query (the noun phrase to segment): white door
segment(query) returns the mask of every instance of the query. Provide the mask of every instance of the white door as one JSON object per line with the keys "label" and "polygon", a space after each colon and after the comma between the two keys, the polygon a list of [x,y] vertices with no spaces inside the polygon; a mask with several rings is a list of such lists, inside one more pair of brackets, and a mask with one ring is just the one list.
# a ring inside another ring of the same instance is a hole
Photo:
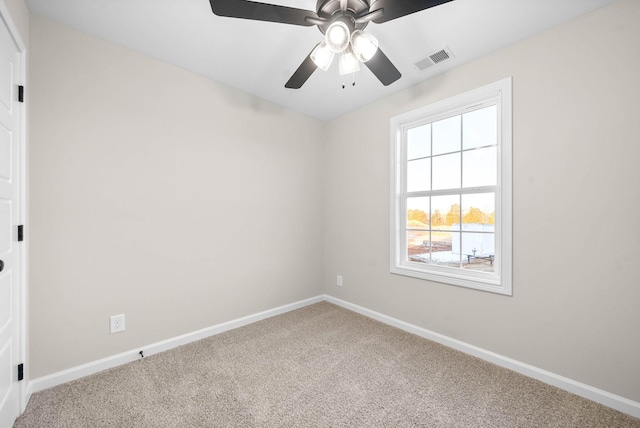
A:
{"label": "white door", "polygon": [[0,330],[0,428],[11,427],[19,414],[22,400],[18,379],[17,368],[22,351],[21,336],[23,256],[24,252],[20,247],[23,243],[18,242],[18,226],[22,219],[22,155],[22,108],[18,101],[18,81],[22,75],[22,56],[17,43],[12,36],[12,24],[8,24],[6,9],[3,4],[0,10],[0,84],[0,261]]}

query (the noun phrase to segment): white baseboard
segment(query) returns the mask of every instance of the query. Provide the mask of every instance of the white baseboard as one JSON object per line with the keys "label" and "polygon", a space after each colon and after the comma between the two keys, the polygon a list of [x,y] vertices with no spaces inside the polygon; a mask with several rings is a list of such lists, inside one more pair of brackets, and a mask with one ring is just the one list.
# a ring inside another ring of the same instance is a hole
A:
{"label": "white baseboard", "polygon": [[226,322],[149,345],[141,347],[85,364],[31,380],[27,389],[25,404],[33,393],[84,377],[114,367],[134,361],[141,358],[138,352],[142,351],[146,357],[165,351],[202,339],[278,315],[316,303],[323,301],[325,297],[321,295],[251,315]]}
{"label": "white baseboard", "polygon": [[408,323],[328,295],[324,295],[324,300],[389,325],[476,357],[572,393],[612,408],[640,419],[640,403],[576,381],[507,357],[458,340]]}
{"label": "white baseboard", "polygon": [[625,398],[498,354],[458,340],[408,323],[328,295],[322,295],[219,324],[207,328],[108,357],[32,380],[28,384],[25,404],[33,393],[87,376],[108,369],[140,359],[139,351],[143,350],[146,357],[192,342],[316,303],[326,301],[397,328],[460,351],[551,385],[633,416],[640,419],[640,403]]}

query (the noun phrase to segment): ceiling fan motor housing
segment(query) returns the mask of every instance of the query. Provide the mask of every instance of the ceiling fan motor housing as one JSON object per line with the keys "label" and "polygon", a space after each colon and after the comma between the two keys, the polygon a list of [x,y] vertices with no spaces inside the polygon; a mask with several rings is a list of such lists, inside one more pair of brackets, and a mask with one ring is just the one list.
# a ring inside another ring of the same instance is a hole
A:
{"label": "ceiling fan motor housing", "polygon": [[346,0],[347,4],[346,11],[341,10],[341,0],[318,0],[317,5],[317,15],[325,21],[322,24],[318,23],[318,27],[323,34],[325,34],[329,26],[334,22],[339,20],[345,23],[349,29],[351,33],[356,30],[362,30],[367,26],[368,22],[356,23],[356,19],[368,13],[370,6],[368,0]]}

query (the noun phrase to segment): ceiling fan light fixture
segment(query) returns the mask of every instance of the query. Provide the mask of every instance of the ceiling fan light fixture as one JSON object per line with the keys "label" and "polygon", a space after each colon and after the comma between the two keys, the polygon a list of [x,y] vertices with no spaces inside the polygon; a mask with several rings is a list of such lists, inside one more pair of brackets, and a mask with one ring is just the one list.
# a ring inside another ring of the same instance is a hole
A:
{"label": "ceiling fan light fixture", "polygon": [[333,60],[334,56],[334,52],[325,42],[321,42],[315,47],[310,55],[311,60],[315,63],[316,66],[324,71],[328,70]]}
{"label": "ceiling fan light fixture", "polygon": [[346,49],[349,44],[350,40],[350,31],[347,25],[343,21],[337,20],[330,25],[327,30],[325,36],[325,43],[330,47],[333,52],[338,53],[342,52]]}
{"label": "ceiling fan light fixture", "polygon": [[347,47],[340,57],[339,62],[339,71],[340,75],[350,74],[356,72],[360,70],[360,61],[356,57],[351,47]]}
{"label": "ceiling fan light fixture", "polygon": [[378,50],[379,44],[378,40],[374,36],[369,33],[366,33],[360,30],[355,30],[351,36],[351,45],[354,53],[357,59],[362,62],[366,62],[372,58]]}
{"label": "ceiling fan light fixture", "polygon": [[[324,44],[316,45],[311,53],[307,56],[285,84],[286,88],[299,89],[317,68],[328,70],[336,53],[342,53],[349,47],[351,52],[341,56],[341,73],[358,70],[361,62],[366,62],[367,67],[382,84],[387,86],[401,78],[401,73],[378,46],[377,40],[369,35],[363,36],[355,31],[363,29],[370,23],[380,24],[435,7],[455,0],[316,0],[315,9],[301,9],[280,4],[264,3],[271,0],[210,0],[212,13],[221,17],[245,19],[308,27],[315,26],[324,34]],[[325,52],[328,48],[332,53]]]}

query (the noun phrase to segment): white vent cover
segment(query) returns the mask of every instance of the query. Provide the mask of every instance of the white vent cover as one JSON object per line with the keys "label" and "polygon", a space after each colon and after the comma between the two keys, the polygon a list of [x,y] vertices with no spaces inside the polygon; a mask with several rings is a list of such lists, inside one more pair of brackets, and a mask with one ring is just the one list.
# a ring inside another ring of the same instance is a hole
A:
{"label": "white vent cover", "polygon": [[426,57],[419,60],[414,65],[419,69],[417,70],[423,71],[432,66],[440,63],[450,59],[454,57],[451,51],[448,47],[435,51],[427,55]]}

